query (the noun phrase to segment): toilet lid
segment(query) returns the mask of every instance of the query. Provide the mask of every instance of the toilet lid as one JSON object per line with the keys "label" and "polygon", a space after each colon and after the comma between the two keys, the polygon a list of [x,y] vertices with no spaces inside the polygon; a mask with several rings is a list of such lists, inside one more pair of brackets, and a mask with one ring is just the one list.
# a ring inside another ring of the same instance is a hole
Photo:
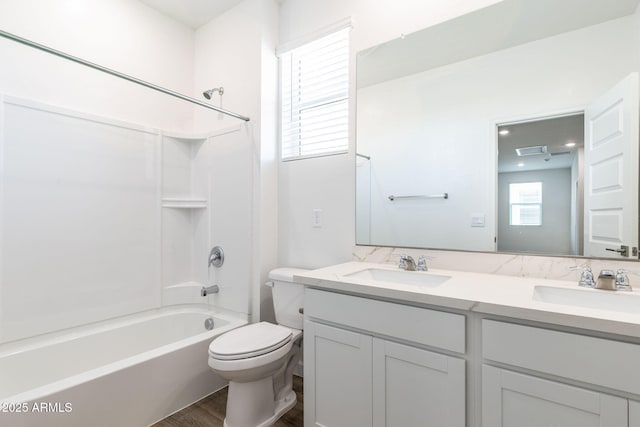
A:
{"label": "toilet lid", "polygon": [[290,341],[292,336],[292,329],[266,322],[261,322],[241,327],[228,332],[213,340],[209,347],[209,352],[211,356],[217,359],[228,360],[234,360],[254,357],[268,353],[282,347]]}

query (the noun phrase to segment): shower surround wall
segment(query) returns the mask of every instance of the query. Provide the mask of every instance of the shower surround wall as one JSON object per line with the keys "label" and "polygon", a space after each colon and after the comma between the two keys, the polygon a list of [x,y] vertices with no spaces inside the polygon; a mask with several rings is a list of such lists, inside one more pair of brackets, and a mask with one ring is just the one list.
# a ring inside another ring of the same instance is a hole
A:
{"label": "shower surround wall", "polygon": [[[0,101],[2,157],[3,164],[1,212],[2,250],[2,275],[0,301],[0,342],[11,341],[160,307],[164,303],[205,303],[248,316],[252,268],[243,255],[246,247],[252,248],[252,146],[247,124],[199,138],[171,135],[158,130],[5,96]],[[207,271],[206,254],[214,244],[221,244],[227,251],[227,264],[215,271]],[[200,285],[218,283],[222,289],[219,294],[204,298],[199,295]],[[227,179],[235,185],[226,187]]]}
{"label": "shower surround wall", "polygon": [[[146,126],[180,131],[190,129],[193,114],[190,104],[168,100],[166,96],[71,62],[2,38],[0,42],[0,93],[45,104],[125,121],[126,125],[100,123],[87,116],[81,118],[4,104],[2,131],[3,154],[2,213],[2,274],[0,278],[0,322],[3,341],[15,339],[159,306],[161,301],[159,181],[160,137],[158,131]],[[81,1],[44,2],[7,0],[0,3],[0,28],[73,55],[178,91],[190,93],[193,73],[192,32],[138,2],[101,0],[89,4]],[[159,41],[165,42],[162,50],[156,49]]]}
{"label": "shower surround wall", "polygon": [[[207,303],[247,316],[251,311],[251,283],[254,267],[245,255],[253,246],[253,168],[254,146],[250,135],[251,125],[244,124],[222,130],[215,131],[209,136],[195,137],[164,133],[162,139],[162,206],[161,210],[162,226],[162,268],[163,302]],[[207,262],[209,251],[214,246],[222,246],[225,253],[225,262],[220,268],[208,267]],[[219,284],[220,292],[202,299],[198,289],[203,285]]]}
{"label": "shower surround wall", "polygon": [[0,105],[2,155],[1,252],[2,268],[0,304],[1,343],[148,309],[159,305],[159,292],[154,292],[159,282],[160,219],[158,214],[159,166],[159,133],[151,129],[115,122],[105,122],[96,117],[78,114],[4,96]]}
{"label": "shower surround wall", "polygon": [[[274,0],[245,0],[195,31],[195,88],[205,88],[223,85],[225,89],[222,99],[215,93],[210,102],[233,111],[239,111],[251,117],[253,127],[254,213],[253,252],[244,252],[244,262],[251,262],[255,267],[252,279],[252,312],[254,320],[274,320],[270,288],[262,285],[268,280],[268,272],[281,265],[278,261],[278,211],[277,207],[278,189],[278,150],[277,146],[278,106],[277,80],[278,70],[277,58],[274,53],[278,42],[278,2]],[[195,127],[196,131],[228,127],[234,120],[201,110],[195,110]]]}
{"label": "shower surround wall", "polygon": [[[5,341],[152,308],[168,302],[203,302],[247,316],[259,316],[258,283],[256,225],[261,223],[256,211],[261,153],[261,128],[262,100],[243,88],[241,79],[224,82],[196,78],[195,32],[135,0],[98,0],[90,4],[75,0],[57,2],[8,0],[0,3],[0,28],[51,47],[187,95],[199,98],[203,88],[230,83],[226,98],[241,101],[229,106],[253,118],[247,126],[236,120],[218,120],[218,113],[208,111],[196,114],[196,108],[190,104],[8,40],[0,38],[0,91],[5,101],[37,105],[35,109],[4,105],[0,134],[7,145],[2,162],[8,175],[2,184],[2,240],[0,290],[0,338]],[[206,269],[208,250],[215,244],[223,246],[228,257],[222,269]],[[199,284],[219,283],[221,292],[203,299],[199,294]],[[233,34],[219,33],[199,41],[198,55],[206,55],[207,44]],[[252,34],[247,41],[264,49],[262,35]],[[252,79],[260,83],[263,71],[253,69]],[[36,113],[41,106],[61,114]]]}

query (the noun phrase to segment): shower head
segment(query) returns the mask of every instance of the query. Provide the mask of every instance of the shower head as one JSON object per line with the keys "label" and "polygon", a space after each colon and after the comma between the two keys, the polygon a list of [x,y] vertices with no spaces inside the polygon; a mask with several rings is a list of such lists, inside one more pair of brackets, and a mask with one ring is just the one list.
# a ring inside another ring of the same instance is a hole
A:
{"label": "shower head", "polygon": [[203,91],[203,96],[208,100],[210,100],[212,96],[213,93],[218,92],[219,92],[220,96],[222,96],[224,92],[224,88],[222,87],[218,87],[220,88],[213,88],[204,92]]}

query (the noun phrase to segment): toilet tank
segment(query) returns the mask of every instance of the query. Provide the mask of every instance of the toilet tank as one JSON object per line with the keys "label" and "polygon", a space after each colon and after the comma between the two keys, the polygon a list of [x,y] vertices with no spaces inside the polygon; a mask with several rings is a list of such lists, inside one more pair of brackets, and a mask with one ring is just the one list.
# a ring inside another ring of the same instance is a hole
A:
{"label": "toilet tank", "polygon": [[269,274],[269,279],[271,280],[272,292],[276,322],[281,325],[296,329],[303,330],[303,316],[300,312],[303,305],[304,286],[293,281],[293,275],[305,272],[309,270],[296,268],[279,268],[272,270]]}

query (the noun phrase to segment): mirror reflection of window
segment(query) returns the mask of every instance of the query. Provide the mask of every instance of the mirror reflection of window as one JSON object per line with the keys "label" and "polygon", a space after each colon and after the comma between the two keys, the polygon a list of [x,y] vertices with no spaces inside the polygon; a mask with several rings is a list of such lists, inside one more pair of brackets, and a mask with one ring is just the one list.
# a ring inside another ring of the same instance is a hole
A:
{"label": "mirror reflection of window", "polygon": [[542,182],[529,182],[527,183],[510,183],[509,188],[510,212],[510,225],[515,226],[538,226],[542,225]]}

